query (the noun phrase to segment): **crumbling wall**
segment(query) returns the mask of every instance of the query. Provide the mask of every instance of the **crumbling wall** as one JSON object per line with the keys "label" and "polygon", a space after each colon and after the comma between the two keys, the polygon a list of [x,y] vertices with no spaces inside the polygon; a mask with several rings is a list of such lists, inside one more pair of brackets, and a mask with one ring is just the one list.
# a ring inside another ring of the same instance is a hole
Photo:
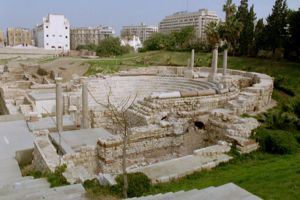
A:
{"label": "crumbling wall", "polygon": [[[128,167],[144,163],[145,164],[149,164],[149,160],[153,158],[158,159],[157,155],[163,157],[164,153],[168,152],[172,154],[178,152],[179,148],[183,143],[183,134],[172,134],[171,128],[163,128],[155,126],[148,127],[141,127],[130,130],[133,131],[129,137],[129,143],[127,147],[127,157]],[[107,141],[98,139],[98,150],[99,162],[100,168],[103,173],[120,173],[122,168],[122,164],[123,142],[121,137],[113,140]]]}

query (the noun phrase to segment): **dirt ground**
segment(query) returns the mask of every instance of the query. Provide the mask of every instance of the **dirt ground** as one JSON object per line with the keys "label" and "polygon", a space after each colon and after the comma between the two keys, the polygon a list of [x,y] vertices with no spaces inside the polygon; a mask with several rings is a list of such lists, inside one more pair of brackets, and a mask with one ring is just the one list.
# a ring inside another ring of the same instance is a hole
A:
{"label": "dirt ground", "polygon": [[46,70],[49,74],[52,70],[55,74],[59,74],[63,79],[65,81],[72,79],[72,74],[76,74],[80,76],[84,75],[87,70],[89,66],[87,64],[83,64],[84,62],[81,58],[64,57],[42,56],[23,56],[25,55],[19,56],[15,55],[10,56],[6,55],[4,56],[0,56],[0,64],[4,64],[7,65],[9,70],[16,72],[20,72],[24,71],[30,74],[37,74],[37,70],[40,68]]}
{"label": "dirt ground", "polygon": [[84,75],[86,71],[87,71],[89,66],[85,64],[82,64],[85,62],[80,59],[76,58],[65,57],[63,58],[58,58],[44,63],[40,63],[41,68],[42,68],[48,71],[51,70],[58,74],[62,77],[64,81],[67,81],[71,79],[73,74],[76,74],[80,76]]}

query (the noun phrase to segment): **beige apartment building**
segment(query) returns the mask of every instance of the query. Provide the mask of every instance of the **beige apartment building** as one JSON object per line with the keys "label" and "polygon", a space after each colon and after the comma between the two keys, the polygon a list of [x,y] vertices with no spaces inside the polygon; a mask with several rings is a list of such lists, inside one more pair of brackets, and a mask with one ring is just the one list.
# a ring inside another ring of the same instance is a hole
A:
{"label": "beige apartment building", "polygon": [[112,37],[115,35],[115,32],[113,28],[112,27],[104,26],[99,26],[95,27],[87,27],[75,28],[71,28],[70,33],[71,45],[71,49],[74,50],[80,45],[96,44],[96,45],[100,44],[98,43],[105,38]]}
{"label": "beige apartment building", "polygon": [[5,44],[5,40],[4,33],[0,28],[0,47],[3,47]]}
{"label": "beige apartment building", "polygon": [[30,29],[20,28],[8,28],[7,31],[7,45],[12,46],[16,46],[21,45],[25,46],[32,45],[33,41],[32,32]]}
{"label": "beige apartment building", "polygon": [[194,27],[196,31],[197,37],[203,41],[207,40],[206,39],[205,29],[208,23],[214,21],[218,22],[218,17],[215,11],[209,11],[206,9],[201,9],[195,12],[188,12],[186,11],[174,13],[173,15],[167,16],[160,22],[159,27],[159,32],[164,33],[168,33],[174,31],[178,31],[183,28],[186,27],[190,26]]}
{"label": "beige apartment building", "polygon": [[141,25],[123,26],[123,27],[121,31],[121,36],[137,36],[140,40],[142,43],[146,40],[153,34],[159,31],[157,26],[150,26],[143,23],[139,24]]}

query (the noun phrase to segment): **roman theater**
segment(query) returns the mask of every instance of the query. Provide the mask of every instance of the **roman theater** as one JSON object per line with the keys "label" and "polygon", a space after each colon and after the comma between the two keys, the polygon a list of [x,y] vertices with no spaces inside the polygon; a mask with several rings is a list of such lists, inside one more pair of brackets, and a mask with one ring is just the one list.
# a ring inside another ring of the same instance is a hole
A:
{"label": "roman theater", "polygon": [[166,182],[198,171],[210,169],[223,162],[227,162],[232,158],[228,153],[232,148],[241,153],[247,153],[257,149],[258,145],[251,137],[252,132],[259,126],[259,122],[250,116],[264,111],[272,105],[273,79],[264,74],[227,69],[227,54],[224,53],[223,68],[218,69],[216,55],[213,58],[211,67],[181,67],[163,66],[131,69],[110,75],[97,74],[89,77],[82,77],[74,75],[71,80],[63,80],[59,77],[51,79],[45,77],[39,80],[22,70],[15,69],[5,70],[0,74],[1,80],[1,94],[6,112],[11,115],[22,114],[26,116],[26,121],[34,139],[34,147],[32,151],[32,163],[35,169],[42,171],[54,171],[56,167],[63,163],[67,165],[67,169],[64,175],[70,183],[76,183],[100,176],[108,179],[122,172],[123,138],[122,131],[115,131],[118,124],[112,123],[111,110],[107,109],[109,104],[113,105],[116,110],[123,109],[129,125],[128,132],[128,144],[126,148],[127,172],[142,172],[149,176],[153,182]]}

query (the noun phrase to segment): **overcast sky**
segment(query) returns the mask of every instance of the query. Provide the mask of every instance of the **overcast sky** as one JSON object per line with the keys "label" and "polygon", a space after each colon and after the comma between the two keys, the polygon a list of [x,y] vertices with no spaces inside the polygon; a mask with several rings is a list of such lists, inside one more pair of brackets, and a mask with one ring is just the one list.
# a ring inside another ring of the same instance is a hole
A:
{"label": "overcast sky", "polygon": [[[18,27],[33,28],[36,24],[41,23],[42,17],[47,15],[49,13],[55,13],[64,14],[69,20],[72,27],[81,26],[87,26],[104,25],[114,27],[118,34],[123,25],[131,25],[143,22],[150,25],[156,25],[166,16],[178,11],[188,10],[189,11],[195,11],[204,8],[216,11],[219,17],[223,19],[225,14],[222,11],[222,6],[226,0],[0,0],[0,29],[5,29],[8,27]],[[254,4],[255,10],[258,18],[265,17],[270,13],[275,0],[249,0],[249,4]],[[292,9],[298,9],[300,6],[300,0],[288,0],[288,6]],[[235,4],[239,4],[240,0],[234,0]]]}

